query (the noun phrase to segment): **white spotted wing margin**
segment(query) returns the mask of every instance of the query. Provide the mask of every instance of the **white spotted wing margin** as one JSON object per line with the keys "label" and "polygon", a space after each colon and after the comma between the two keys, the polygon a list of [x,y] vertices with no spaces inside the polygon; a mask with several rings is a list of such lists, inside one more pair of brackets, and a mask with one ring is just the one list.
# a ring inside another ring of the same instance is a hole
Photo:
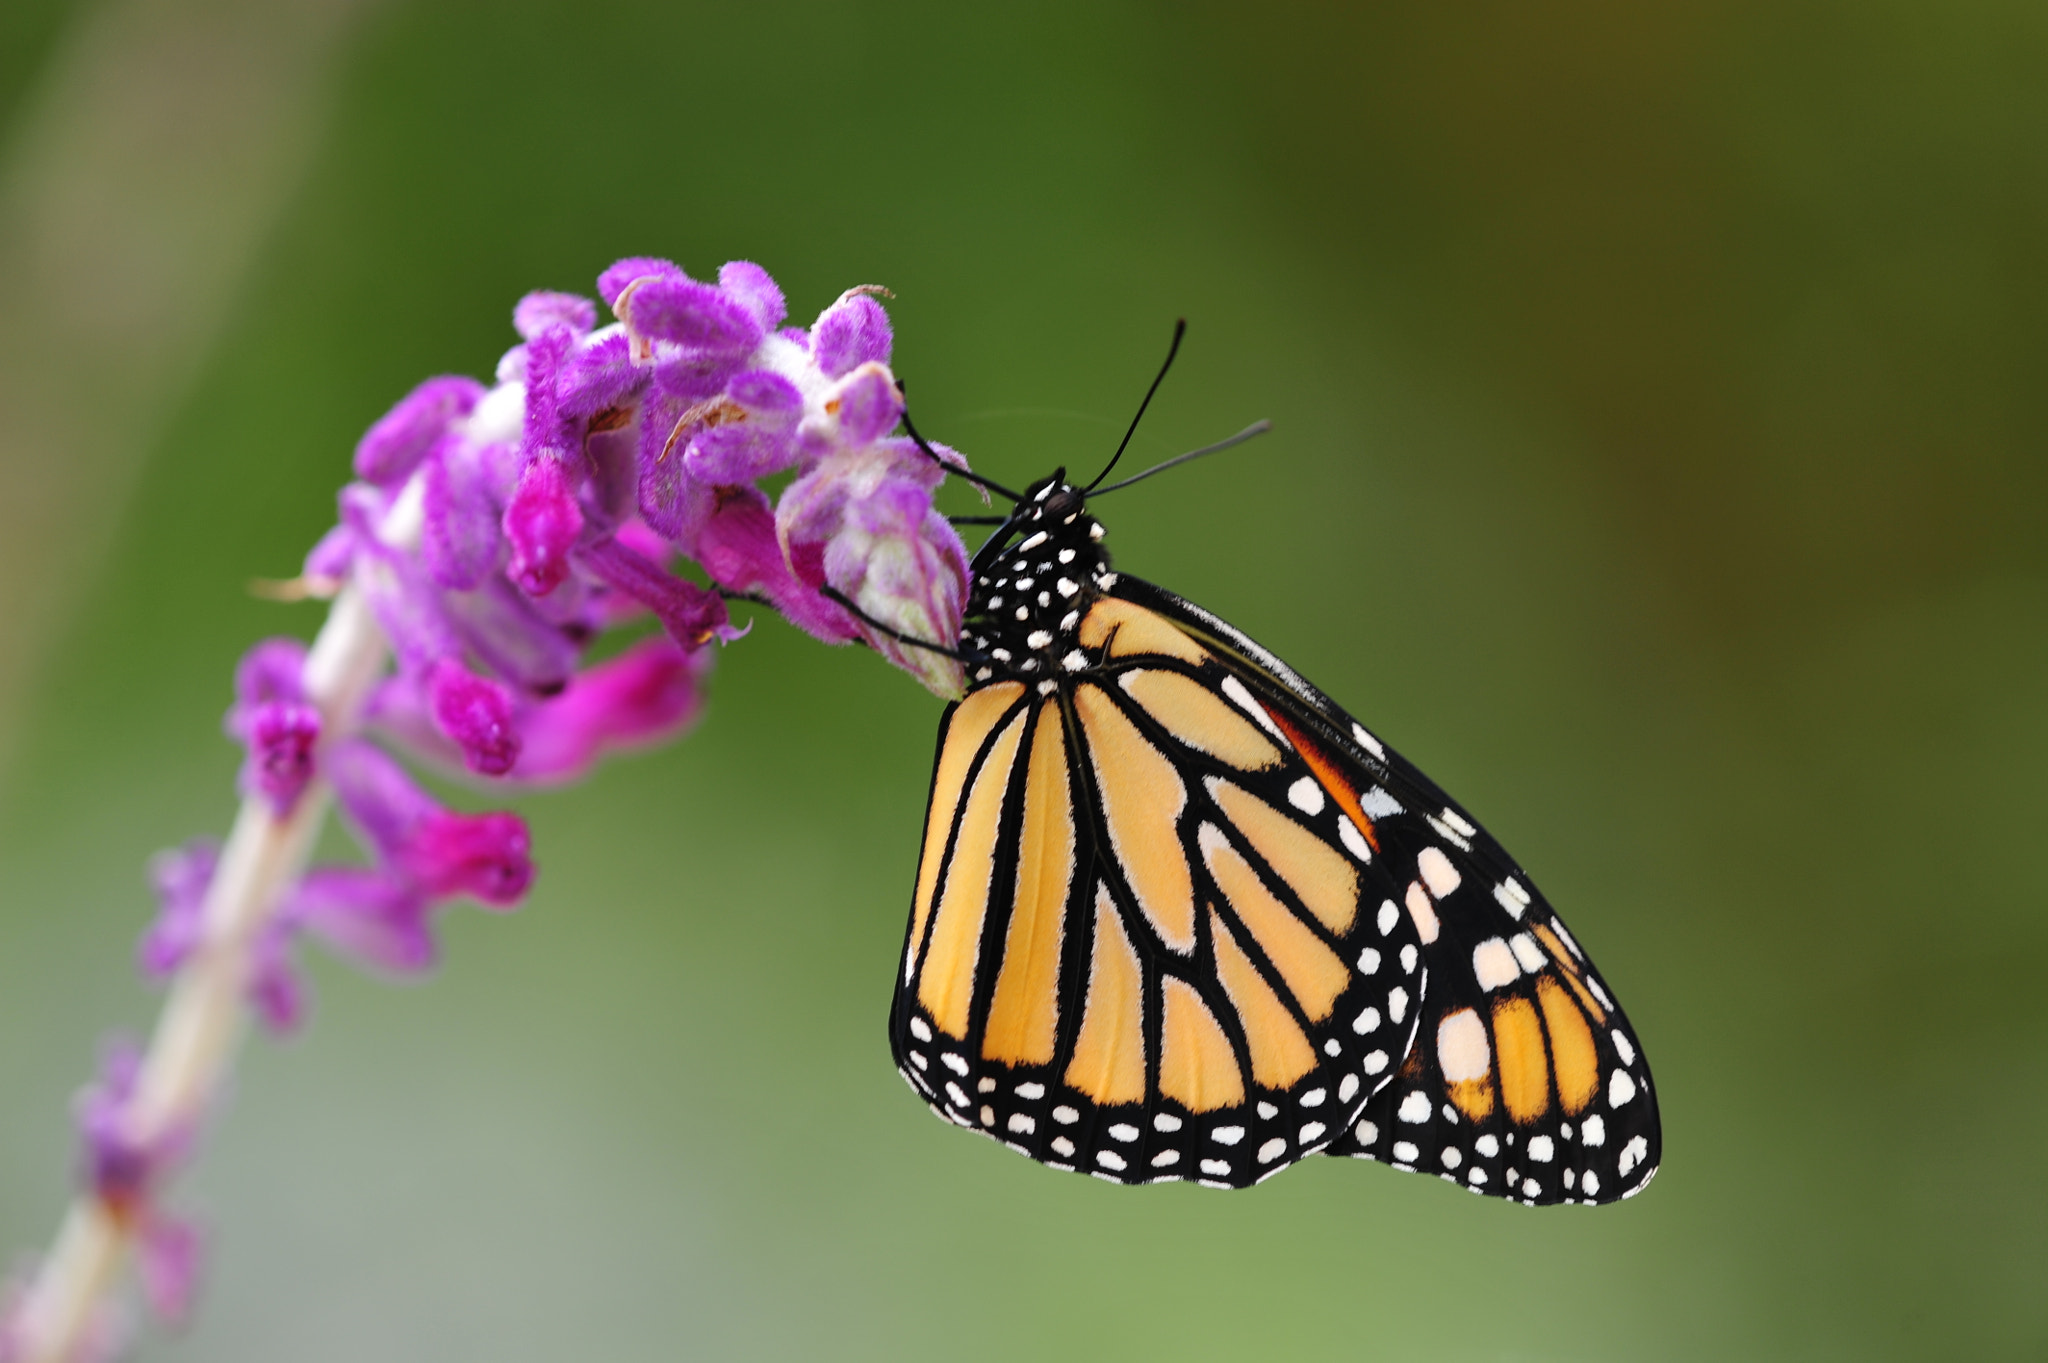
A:
{"label": "white spotted wing margin", "polygon": [[1662,1160],[1656,1097],[1642,1046],[1590,959],[1528,877],[1485,830],[1431,781],[1268,651],[1225,622],[1164,590],[1124,575],[1113,594],[1171,620],[1224,658],[1301,751],[1318,750],[1358,786],[1359,805],[1372,824],[1378,864],[1399,887],[1397,900],[1420,921],[1430,992],[1418,1035],[1394,1082],[1378,1091],[1325,1153],[1375,1159],[1405,1170],[1432,1173],[1475,1193],[1535,1204],[1609,1202],[1632,1196],[1647,1184]]}
{"label": "white spotted wing margin", "polygon": [[[1221,687],[1231,673],[1219,664],[1100,648],[1092,665],[1044,689],[1003,681],[978,689],[942,719],[922,861],[890,1025],[897,1067],[937,1114],[1050,1166],[1127,1184],[1187,1180],[1218,1187],[1247,1187],[1338,1140],[1411,1049],[1427,986],[1413,919],[1389,908],[1393,885],[1341,836],[1330,810],[1303,808],[1302,788],[1314,775],[1299,755],[1263,734]],[[1072,827],[1050,812],[1057,792]],[[1158,803],[1162,781],[1177,792]]]}

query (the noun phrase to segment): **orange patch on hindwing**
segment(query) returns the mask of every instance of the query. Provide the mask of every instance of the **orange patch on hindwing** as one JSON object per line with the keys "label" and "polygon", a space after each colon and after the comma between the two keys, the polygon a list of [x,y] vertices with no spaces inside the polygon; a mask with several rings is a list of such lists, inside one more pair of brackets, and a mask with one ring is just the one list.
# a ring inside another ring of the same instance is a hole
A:
{"label": "orange patch on hindwing", "polygon": [[910,979],[922,950],[934,892],[970,767],[990,731],[1024,690],[1020,683],[1003,683],[984,688],[967,697],[952,712],[935,773],[918,879],[914,897],[910,936],[905,965],[905,980]]}
{"label": "orange patch on hindwing", "polygon": [[1539,923],[1532,926],[1532,932],[1542,943],[1546,950],[1565,970],[1564,978],[1596,1024],[1605,1020],[1606,1012],[1588,990],[1582,980],[1583,966],[1576,956],[1571,953],[1558,936],[1548,925]]}
{"label": "orange patch on hindwing", "polygon": [[1013,901],[1003,957],[982,1042],[983,1057],[1011,1064],[1045,1064],[1054,1057],[1059,1005],[1059,974],[1065,910],[1074,872],[1075,833],[1062,714],[1056,699],[1043,703],[1029,756]]}
{"label": "orange patch on hindwing", "polygon": [[1547,973],[1537,981],[1537,991],[1549,1037],[1557,1088],[1561,1103],[1568,1114],[1577,1115],[1591,1102],[1598,1090],[1599,1076],[1599,1058],[1596,1043],[1584,1017],[1562,987]]}
{"label": "orange patch on hindwing", "polygon": [[1098,886],[1092,956],[1080,1032],[1064,1076],[1066,1083],[1100,1105],[1140,1102],[1146,1093],[1146,1054],[1143,1027],[1142,979],[1139,961],[1106,889]]}
{"label": "orange patch on hindwing", "polygon": [[1159,1091],[1197,1113],[1242,1104],[1245,1094],[1242,1075],[1233,1051],[1219,1023],[1191,984],[1169,975],[1162,982],[1161,1049]]}
{"label": "orange patch on hindwing", "polygon": [[1329,1017],[1335,1002],[1352,980],[1352,969],[1267,889],[1257,874],[1218,829],[1205,823],[1198,832],[1198,841],[1207,866],[1230,907],[1262,949],[1311,1022],[1320,1022]]}
{"label": "orange patch on hindwing", "polygon": [[1534,1121],[1549,1108],[1549,1069],[1542,1030],[1535,1005],[1526,997],[1510,996],[1497,999],[1492,1008],[1492,1026],[1502,1100],[1511,1118],[1523,1125]]}
{"label": "orange patch on hindwing", "polygon": [[960,827],[935,914],[928,951],[920,969],[918,996],[939,1028],[951,1036],[963,1039],[967,1033],[983,927],[992,886],[994,856],[1002,811],[1023,730],[1025,712],[1020,710],[1003,728],[977,774],[960,818]]}
{"label": "orange patch on hindwing", "polygon": [[1268,1089],[1285,1089],[1316,1066],[1316,1054],[1305,1033],[1212,909],[1210,917],[1218,977],[1240,1020],[1245,1034],[1255,1082]]}
{"label": "orange patch on hindwing", "polygon": [[1334,761],[1295,723],[1283,711],[1261,704],[1301,756],[1318,783],[1352,821],[1377,856],[1380,848],[1373,822],[1365,815],[1358,794]]}

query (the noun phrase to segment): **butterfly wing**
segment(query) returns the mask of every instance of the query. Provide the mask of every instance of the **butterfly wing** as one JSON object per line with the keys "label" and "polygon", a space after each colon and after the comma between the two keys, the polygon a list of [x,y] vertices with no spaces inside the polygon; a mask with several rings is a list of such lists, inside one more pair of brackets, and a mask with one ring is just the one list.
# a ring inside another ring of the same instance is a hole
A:
{"label": "butterfly wing", "polygon": [[1418,926],[1363,832],[1323,794],[1322,778],[1224,660],[1162,617],[1107,597],[1094,603],[1079,629],[1091,665],[1054,682],[992,681],[949,710],[942,723],[924,845],[890,1029],[899,1069],[939,1114],[1050,1165],[1127,1183],[1189,1178],[1217,1186],[1247,1186],[1338,1139],[1411,1049],[1427,987]]}
{"label": "butterfly wing", "polygon": [[1417,1037],[1393,1083],[1374,1093],[1328,1150],[1438,1174],[1473,1191],[1534,1203],[1611,1201],[1635,1194],[1653,1177],[1662,1156],[1659,1120],[1649,1070],[1634,1032],[1586,955],[1534,885],[1492,837],[1426,777],[1266,650],[1217,618],[1162,589],[1125,576],[1115,586],[1117,596],[1172,621],[1235,671],[1332,797],[1366,825],[1398,901],[1417,925],[1429,992]]}

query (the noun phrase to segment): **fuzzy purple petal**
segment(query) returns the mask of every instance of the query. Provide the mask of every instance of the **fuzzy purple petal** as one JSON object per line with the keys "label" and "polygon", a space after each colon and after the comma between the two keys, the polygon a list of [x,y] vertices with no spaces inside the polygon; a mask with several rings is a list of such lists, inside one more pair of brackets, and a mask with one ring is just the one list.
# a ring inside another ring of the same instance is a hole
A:
{"label": "fuzzy purple petal", "polygon": [[447,376],[430,379],[417,387],[372,426],[359,443],[354,454],[354,469],[359,478],[383,486],[395,485],[409,475],[433,444],[454,421],[468,414],[485,391],[483,385],[467,377]]}
{"label": "fuzzy purple petal", "polygon": [[787,317],[787,309],[783,294],[767,271],[758,265],[748,261],[732,261],[721,267],[718,280],[720,288],[749,311],[765,333],[774,331]]}
{"label": "fuzzy purple petal", "polygon": [[870,361],[856,368],[840,386],[828,403],[828,410],[836,409],[842,440],[849,445],[866,445],[885,435],[897,425],[903,410],[902,399],[892,376],[884,364]]}
{"label": "fuzzy purple petal", "polygon": [[523,296],[515,306],[513,316],[514,328],[523,339],[530,341],[553,326],[565,326],[577,337],[588,333],[596,326],[596,307],[589,299],[574,294],[546,291],[535,291]]}
{"label": "fuzzy purple petal", "polygon": [[580,614],[586,594],[582,581],[572,576],[546,599],[530,598],[499,575],[492,575],[475,591],[445,593],[441,599],[442,612],[464,648],[499,679],[532,695],[552,694],[566,685],[581,656],[579,640],[587,638],[588,631],[559,624],[548,613],[559,605],[572,619]]}
{"label": "fuzzy purple petal", "polygon": [[713,285],[669,275],[643,281],[624,301],[626,323],[634,333],[695,351],[747,353],[756,348],[767,329],[745,304]]}
{"label": "fuzzy purple petal", "polygon": [[394,759],[368,742],[357,739],[335,744],[327,756],[327,772],[343,810],[382,862],[395,863],[417,827],[442,807],[423,791]]}
{"label": "fuzzy purple petal", "polygon": [[818,593],[824,577],[808,579],[785,556],[767,499],[757,488],[721,488],[717,507],[698,536],[697,558],[713,580],[729,590],[764,596],[793,624],[827,643],[846,643],[859,636],[856,624],[843,609]]}
{"label": "fuzzy purple petal", "polygon": [[650,370],[633,362],[629,337],[623,331],[615,330],[586,344],[565,363],[556,380],[559,409],[567,417],[587,418],[606,409],[635,402],[650,381]]}
{"label": "fuzzy purple petal", "polygon": [[863,286],[846,292],[820,315],[811,329],[811,348],[817,364],[828,378],[837,379],[864,363],[872,361],[886,364],[890,357],[893,337],[887,313],[867,292],[875,286]]}
{"label": "fuzzy purple petal", "polygon": [[501,530],[502,507],[493,495],[494,470],[488,461],[487,450],[457,436],[444,439],[428,457],[425,474],[424,526],[420,556],[435,584],[448,589],[475,588],[497,565],[502,551]]}
{"label": "fuzzy purple petal", "polygon": [[645,257],[629,257],[616,262],[600,275],[597,282],[598,291],[608,307],[615,306],[621,292],[636,280],[651,277],[687,278],[681,267],[665,259]]}
{"label": "fuzzy purple petal", "polygon": [[301,703],[274,700],[255,707],[246,718],[246,755],[238,783],[244,796],[261,796],[278,818],[288,815],[315,772],[315,751],[321,731],[321,718],[317,708]]}
{"label": "fuzzy purple petal", "polygon": [[714,592],[668,573],[663,567],[615,539],[604,539],[579,550],[579,560],[602,580],[646,606],[659,619],[672,638],[688,649],[701,647],[714,639],[739,637],[730,627],[724,601]]}

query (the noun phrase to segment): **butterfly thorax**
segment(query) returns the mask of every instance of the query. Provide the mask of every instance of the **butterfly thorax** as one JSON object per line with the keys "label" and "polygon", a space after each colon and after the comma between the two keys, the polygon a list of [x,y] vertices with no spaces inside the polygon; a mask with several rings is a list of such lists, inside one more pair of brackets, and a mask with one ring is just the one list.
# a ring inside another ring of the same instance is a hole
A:
{"label": "butterfly thorax", "polygon": [[972,673],[976,687],[998,679],[1046,680],[1083,669],[1095,661],[1082,647],[1078,631],[1091,603],[1114,583],[1100,523],[1087,512],[1084,494],[1055,475],[1027,494],[1010,523],[977,555],[961,635],[962,648],[973,658]]}

